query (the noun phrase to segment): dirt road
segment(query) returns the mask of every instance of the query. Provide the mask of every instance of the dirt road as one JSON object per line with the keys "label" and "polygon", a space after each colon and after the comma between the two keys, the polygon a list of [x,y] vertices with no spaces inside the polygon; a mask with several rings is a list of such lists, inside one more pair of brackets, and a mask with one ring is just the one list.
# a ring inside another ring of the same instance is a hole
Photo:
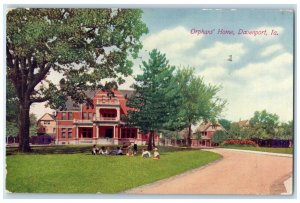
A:
{"label": "dirt road", "polygon": [[193,170],[177,176],[133,189],[126,192],[132,194],[249,194],[280,194],[286,192],[283,182],[292,175],[293,165],[293,161],[291,157],[285,157],[268,155],[245,152],[235,151],[220,149],[212,149],[211,151],[221,154],[224,158],[206,167]]}

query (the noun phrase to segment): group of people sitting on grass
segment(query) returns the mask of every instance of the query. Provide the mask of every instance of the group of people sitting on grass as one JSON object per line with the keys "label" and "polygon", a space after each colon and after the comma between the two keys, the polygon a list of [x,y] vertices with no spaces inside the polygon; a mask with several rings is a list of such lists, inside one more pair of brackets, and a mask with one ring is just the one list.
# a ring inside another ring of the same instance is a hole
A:
{"label": "group of people sitting on grass", "polygon": [[[98,149],[97,145],[93,145],[93,147],[91,151],[93,155],[125,155],[132,156],[137,154],[138,149],[136,144],[131,145],[133,146],[125,146],[125,144],[122,148],[118,146],[116,149],[111,149],[108,147],[106,148],[103,146],[99,148]],[[127,153],[125,152],[124,154],[124,151],[127,151]]]}
{"label": "group of people sitting on grass", "polygon": [[[103,146],[99,148],[98,149],[97,145],[93,145],[92,152],[93,155],[122,155],[133,156],[137,155],[138,151],[137,144],[134,144],[130,146],[123,146],[122,148],[118,146],[117,149],[113,149],[111,150],[108,146],[107,148]],[[142,151],[142,157],[145,158],[149,158],[151,157],[151,153],[148,150],[144,149]],[[160,159],[160,156],[157,148],[154,148],[153,153],[153,159]],[[125,150],[125,154],[124,152]]]}
{"label": "group of people sitting on grass", "polygon": [[95,145],[93,145],[92,152],[93,155],[106,155],[110,154],[109,149],[110,148],[107,148],[103,147],[99,148]]}
{"label": "group of people sitting on grass", "polygon": [[[151,153],[146,149],[144,148],[142,152],[142,157],[145,158],[150,158],[151,157]],[[153,153],[153,159],[160,159],[160,155],[158,151],[158,148],[154,148]]]}

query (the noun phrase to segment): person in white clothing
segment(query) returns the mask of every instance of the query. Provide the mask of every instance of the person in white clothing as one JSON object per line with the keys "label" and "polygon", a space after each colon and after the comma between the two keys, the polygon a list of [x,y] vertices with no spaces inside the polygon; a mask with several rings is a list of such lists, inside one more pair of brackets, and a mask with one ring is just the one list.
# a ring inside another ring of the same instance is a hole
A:
{"label": "person in white clothing", "polygon": [[148,150],[144,149],[142,150],[143,152],[142,153],[142,157],[145,158],[150,158],[151,156],[150,152]]}
{"label": "person in white clothing", "polygon": [[154,148],[153,160],[154,159],[160,159],[160,155],[158,151],[158,148]]}

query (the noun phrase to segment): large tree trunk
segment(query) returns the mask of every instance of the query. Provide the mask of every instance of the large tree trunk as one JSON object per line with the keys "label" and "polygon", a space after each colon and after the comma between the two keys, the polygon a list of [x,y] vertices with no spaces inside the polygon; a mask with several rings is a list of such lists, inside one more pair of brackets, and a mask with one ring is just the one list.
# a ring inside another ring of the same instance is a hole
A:
{"label": "large tree trunk", "polygon": [[188,146],[190,147],[191,145],[191,134],[192,132],[191,128],[191,124],[189,124],[188,137],[187,142],[188,140],[187,145]]}
{"label": "large tree trunk", "polygon": [[19,105],[19,115],[18,119],[19,131],[19,151],[22,152],[28,152],[31,150],[29,144],[29,134],[30,122],[29,111],[30,107],[29,102],[25,102]]}
{"label": "large tree trunk", "polygon": [[152,151],[153,147],[153,142],[154,132],[155,131],[151,130],[148,138],[148,148],[147,146],[148,151]]}
{"label": "large tree trunk", "polygon": [[153,131],[153,137],[152,135],[153,143],[152,141],[153,145],[153,147],[154,149],[156,145],[155,144],[155,135]]}

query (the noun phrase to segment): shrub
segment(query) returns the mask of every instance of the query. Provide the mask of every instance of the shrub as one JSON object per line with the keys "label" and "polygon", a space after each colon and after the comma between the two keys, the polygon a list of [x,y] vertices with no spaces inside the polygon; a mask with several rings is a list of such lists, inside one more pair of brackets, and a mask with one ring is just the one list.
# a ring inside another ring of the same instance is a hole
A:
{"label": "shrub", "polygon": [[227,139],[229,140],[225,140],[223,143],[223,145],[236,145],[251,146],[257,146],[257,145],[254,141],[245,139],[244,140],[236,139]]}

